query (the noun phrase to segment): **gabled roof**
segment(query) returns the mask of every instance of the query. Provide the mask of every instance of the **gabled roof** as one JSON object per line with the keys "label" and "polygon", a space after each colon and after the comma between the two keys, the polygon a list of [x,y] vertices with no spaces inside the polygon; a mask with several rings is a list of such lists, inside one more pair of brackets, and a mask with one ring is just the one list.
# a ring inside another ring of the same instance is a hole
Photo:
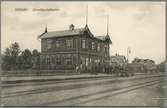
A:
{"label": "gabled roof", "polygon": [[110,44],[111,42],[110,37],[108,35],[104,36],[96,36],[96,37],[92,34],[87,25],[83,28],[79,28],[71,30],[72,29],[67,30],[55,31],[50,31],[44,30],[46,31],[37,37],[41,39],[48,38],[63,37],[67,36],[71,36],[82,35],[86,33],[87,34],[89,34],[89,36],[103,41],[108,41],[108,39]]}
{"label": "gabled roof", "polygon": [[106,40],[105,36],[96,36],[95,38],[105,41]]}
{"label": "gabled roof", "polygon": [[68,30],[54,31],[46,32],[40,35],[39,38],[52,38],[57,37],[68,36],[79,35],[84,33],[85,29],[86,28],[80,28],[72,30]]}
{"label": "gabled roof", "polygon": [[99,39],[103,41],[108,41],[109,43],[113,43],[112,42],[109,36],[110,35],[105,35],[107,36],[96,36],[95,38]]}

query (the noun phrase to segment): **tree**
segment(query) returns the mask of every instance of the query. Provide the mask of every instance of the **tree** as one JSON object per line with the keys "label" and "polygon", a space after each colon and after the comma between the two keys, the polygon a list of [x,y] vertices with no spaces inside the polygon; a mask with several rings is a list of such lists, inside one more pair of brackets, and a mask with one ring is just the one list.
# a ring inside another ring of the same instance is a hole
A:
{"label": "tree", "polygon": [[22,62],[22,64],[21,68],[24,69],[32,68],[33,64],[32,59],[32,55],[30,50],[29,49],[25,49],[22,53],[20,57],[20,62],[18,63]]}
{"label": "tree", "polygon": [[6,48],[2,58],[2,69],[5,70],[10,70],[25,69],[35,68],[38,69],[40,65],[40,51],[39,53],[37,49],[36,51],[36,49],[32,51],[32,54],[31,51],[28,49],[23,50],[25,51],[21,51],[20,48],[19,44],[16,42],[12,44],[7,48]]}
{"label": "tree", "polygon": [[34,49],[32,52],[32,56],[33,68],[37,68],[35,69],[39,68],[40,64],[40,52],[39,54],[38,50]]}
{"label": "tree", "polygon": [[12,64],[11,68],[14,69],[18,69],[17,61],[20,53],[21,52],[19,44],[16,42],[12,44],[9,49],[10,49],[11,57],[11,66]]}
{"label": "tree", "polygon": [[11,49],[7,48],[6,49],[3,56],[2,57],[2,69],[5,70],[10,70],[11,68],[11,61],[10,63],[11,59],[10,55],[11,56],[10,50]]}
{"label": "tree", "polygon": [[19,44],[16,42],[12,44],[9,49],[10,49],[11,55],[15,57],[17,57],[20,53],[21,52]]}
{"label": "tree", "polygon": [[9,48],[6,48],[2,59],[2,69],[7,70],[19,69],[18,68],[17,62],[20,52],[21,52],[19,44],[16,42],[12,44],[11,45]]}

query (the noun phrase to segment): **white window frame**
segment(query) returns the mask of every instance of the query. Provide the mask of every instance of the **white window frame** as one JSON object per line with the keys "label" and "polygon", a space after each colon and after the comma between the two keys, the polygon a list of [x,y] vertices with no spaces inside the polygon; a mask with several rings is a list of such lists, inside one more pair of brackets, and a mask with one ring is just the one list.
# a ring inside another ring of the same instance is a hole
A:
{"label": "white window frame", "polygon": [[62,65],[61,56],[56,56],[56,65]]}
{"label": "white window frame", "polygon": [[68,55],[67,57],[66,55],[66,64],[68,65],[72,65],[73,64],[73,60],[72,56]]}
{"label": "white window frame", "polygon": [[46,60],[46,64],[48,65],[52,64],[51,63],[50,57],[47,57]]}
{"label": "white window frame", "polygon": [[86,40],[84,39],[82,39],[82,48],[86,48]]}
{"label": "white window frame", "polygon": [[108,48],[106,44],[104,47],[105,52],[107,53],[108,52]]}
{"label": "white window frame", "polygon": [[66,45],[68,49],[73,48],[73,40],[72,39],[68,39],[67,41],[66,39]]}
{"label": "white window frame", "polygon": [[51,59],[51,63],[53,64],[57,63],[56,62],[55,56],[52,56]]}
{"label": "white window frame", "polygon": [[100,51],[100,43],[98,43],[97,46],[97,51]]}
{"label": "white window frame", "polygon": [[56,40],[56,48],[59,48],[60,46],[60,41],[58,40]]}
{"label": "white window frame", "polygon": [[53,40],[49,39],[47,41],[47,48],[50,49],[52,48],[52,41]]}
{"label": "white window frame", "polygon": [[92,41],[91,43],[92,45],[92,50],[96,49],[95,48],[95,42]]}

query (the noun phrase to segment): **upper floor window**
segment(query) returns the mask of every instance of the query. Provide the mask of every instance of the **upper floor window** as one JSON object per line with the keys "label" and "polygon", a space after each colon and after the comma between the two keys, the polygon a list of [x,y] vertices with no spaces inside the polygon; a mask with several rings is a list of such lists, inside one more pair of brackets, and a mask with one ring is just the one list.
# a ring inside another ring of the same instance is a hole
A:
{"label": "upper floor window", "polygon": [[92,42],[92,50],[96,49],[95,48],[95,44],[96,43]]}
{"label": "upper floor window", "polygon": [[59,48],[60,46],[60,41],[57,40],[56,43],[56,48]]}
{"label": "upper floor window", "polygon": [[47,41],[47,47],[49,50],[52,46],[52,41],[53,40],[49,39]]}
{"label": "upper floor window", "polygon": [[82,48],[86,48],[86,40],[82,40]]}
{"label": "upper floor window", "polygon": [[107,53],[108,51],[108,46],[106,44],[104,47],[105,52]]}
{"label": "upper floor window", "polygon": [[67,49],[68,48],[72,48],[73,46],[73,40],[66,40]]}
{"label": "upper floor window", "polygon": [[97,51],[100,51],[100,43],[98,43],[97,46]]}

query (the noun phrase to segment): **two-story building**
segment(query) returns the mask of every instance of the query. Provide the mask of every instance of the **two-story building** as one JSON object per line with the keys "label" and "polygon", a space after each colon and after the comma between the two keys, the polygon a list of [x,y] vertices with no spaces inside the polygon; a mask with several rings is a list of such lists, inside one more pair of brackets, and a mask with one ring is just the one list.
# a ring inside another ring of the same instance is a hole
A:
{"label": "two-story building", "polygon": [[77,67],[83,64],[87,66],[91,63],[99,62],[104,63],[109,62],[109,45],[112,43],[108,34],[104,36],[94,36],[91,32],[87,25],[83,28],[75,28],[73,24],[71,24],[69,28],[70,29],[59,31],[48,31],[46,27],[44,34],[43,32],[39,37],[41,40],[41,54],[40,58],[41,62],[40,65],[41,69],[46,70],[58,70],[75,71]]}

